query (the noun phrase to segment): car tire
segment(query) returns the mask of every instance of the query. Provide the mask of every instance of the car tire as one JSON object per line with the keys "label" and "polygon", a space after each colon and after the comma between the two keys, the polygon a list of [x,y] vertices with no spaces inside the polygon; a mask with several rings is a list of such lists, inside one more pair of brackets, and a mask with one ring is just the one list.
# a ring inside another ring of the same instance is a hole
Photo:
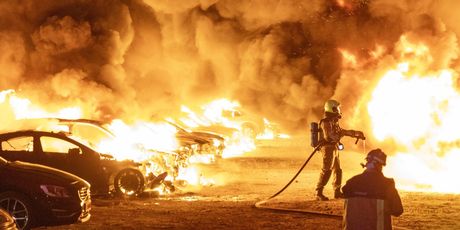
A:
{"label": "car tire", "polygon": [[33,208],[32,203],[29,198],[19,193],[13,192],[5,192],[0,194],[0,207],[8,212],[12,216],[15,221],[18,228],[19,229],[27,230],[34,226],[37,219],[35,215],[35,212]]}
{"label": "car tire", "polygon": [[114,187],[116,195],[121,196],[125,196],[129,197],[138,195],[144,191],[144,177],[140,171],[132,169],[125,169],[123,170],[122,170],[118,173],[117,174],[114,179]]}

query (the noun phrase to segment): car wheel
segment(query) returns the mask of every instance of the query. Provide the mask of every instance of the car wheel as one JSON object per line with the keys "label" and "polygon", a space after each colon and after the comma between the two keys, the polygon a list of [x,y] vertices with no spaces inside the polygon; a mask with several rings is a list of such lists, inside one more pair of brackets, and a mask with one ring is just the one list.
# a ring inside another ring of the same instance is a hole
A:
{"label": "car wheel", "polygon": [[133,169],[125,169],[121,171],[115,176],[114,183],[115,191],[117,195],[122,196],[132,196],[139,195],[144,189],[144,178],[141,172],[138,171]]}
{"label": "car wheel", "polygon": [[6,192],[1,194],[0,195],[0,207],[8,212],[12,216],[16,223],[19,229],[30,229],[35,223],[35,218],[33,209],[32,204],[28,198],[21,194],[13,192]]}

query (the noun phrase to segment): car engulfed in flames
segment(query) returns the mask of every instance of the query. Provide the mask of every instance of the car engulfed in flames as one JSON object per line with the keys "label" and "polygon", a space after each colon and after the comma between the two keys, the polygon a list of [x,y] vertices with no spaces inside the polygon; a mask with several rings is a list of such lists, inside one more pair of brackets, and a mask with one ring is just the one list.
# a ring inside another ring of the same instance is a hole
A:
{"label": "car engulfed in flames", "polygon": [[[191,164],[211,163],[221,156],[224,149],[224,138],[219,135],[207,132],[189,132],[183,128],[169,123],[161,124],[178,131],[173,135],[178,144],[166,147],[153,144],[154,140],[149,140],[149,137],[153,138],[164,134],[148,125],[140,125],[145,132],[146,138],[130,139],[121,137],[116,130],[112,131],[110,127],[119,127],[124,125],[120,121],[116,121],[111,124],[105,124],[99,121],[86,119],[67,119],[51,118],[47,119],[47,125],[43,125],[38,129],[50,129],[63,131],[102,152],[110,152],[115,158],[120,160],[127,159],[134,159],[142,165],[142,171],[146,177],[153,181],[145,189],[150,189],[161,190],[162,193],[175,191],[178,186],[200,183],[199,181],[187,181],[190,176],[186,175]],[[196,175],[191,177],[196,179]],[[121,147],[119,143],[123,143]]]}
{"label": "car engulfed in flames", "polygon": [[[215,184],[212,178],[206,178],[201,172],[202,164],[211,164],[220,158],[239,156],[255,149],[255,137],[251,135],[245,135],[242,122],[238,121],[228,122],[222,122],[218,120],[228,120],[224,113],[220,112],[221,118],[214,117],[215,119],[206,118],[212,110],[219,111],[221,106],[226,104],[229,100],[220,99],[205,108],[201,121],[207,121],[206,125],[190,125],[183,121],[190,121],[190,117],[176,120],[166,118],[156,122],[149,122],[141,120],[133,120],[129,125],[120,119],[114,119],[109,122],[103,122],[91,119],[81,119],[84,113],[80,108],[75,107],[62,109],[56,113],[49,113],[44,109],[33,106],[29,100],[18,96],[14,90],[1,91],[0,102],[12,111],[14,118],[12,123],[7,130],[20,130],[26,128],[32,130],[58,132],[92,149],[103,157],[115,162],[132,161],[135,165],[136,170],[141,171],[142,177],[132,171],[120,171],[120,178],[113,176],[115,194],[137,195],[141,192],[126,187],[134,187],[141,182],[141,178],[145,182],[144,191],[154,190],[161,194],[172,192],[183,186],[203,186]],[[260,119],[264,126],[268,123],[266,119]],[[206,130],[211,127],[219,127],[212,131]]]}

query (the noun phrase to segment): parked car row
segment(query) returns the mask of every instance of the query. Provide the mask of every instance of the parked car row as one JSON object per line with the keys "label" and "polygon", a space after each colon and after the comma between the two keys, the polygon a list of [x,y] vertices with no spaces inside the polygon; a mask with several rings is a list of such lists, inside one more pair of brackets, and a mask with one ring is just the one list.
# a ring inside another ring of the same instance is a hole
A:
{"label": "parked car row", "polygon": [[[5,229],[29,229],[36,226],[62,224],[88,221],[90,217],[91,203],[91,196],[105,195],[132,196],[138,195],[143,192],[145,188],[151,188],[166,178],[167,173],[160,173],[156,176],[146,175],[144,170],[145,164],[138,163],[131,160],[117,161],[112,155],[99,153],[88,144],[72,137],[73,132],[77,132],[79,125],[89,125],[97,128],[107,135],[114,135],[100,123],[90,120],[76,120],[58,119],[58,124],[68,126],[68,132],[54,131],[24,130],[9,132],[0,134],[0,189],[0,208],[9,213],[11,217],[1,212],[2,220]],[[158,156],[163,159],[163,166],[173,171],[185,166],[189,154],[211,153],[218,154],[223,150],[224,139],[217,135],[201,132],[191,132],[181,127],[174,125],[179,130],[176,137],[181,145],[177,152],[172,154],[158,151]],[[165,156],[174,158],[168,163]],[[178,175],[177,171],[170,174]]]}
{"label": "parked car row", "polygon": [[[132,160],[116,160],[112,155],[99,152],[91,145],[98,142],[94,136],[100,135],[99,138],[113,138],[115,134],[110,131],[104,123],[98,121],[85,119],[62,119],[53,118],[41,120],[36,123],[41,124],[52,121],[67,128],[65,132],[61,130],[42,130],[36,127],[31,130],[21,130],[0,134],[0,227],[7,229],[29,229],[35,226],[84,222],[90,220],[91,196],[107,195],[126,196],[135,196],[141,194],[147,188],[153,188],[160,183],[167,184],[172,191],[174,186],[164,181],[168,174],[175,178],[181,168],[186,168],[190,157],[196,154],[210,154],[220,158],[225,148],[225,136],[208,131],[196,131],[190,130],[172,121],[167,122],[177,130],[176,136],[179,146],[177,150],[170,152],[153,149],[147,149],[155,157],[148,160],[159,167],[159,171],[147,170],[149,162],[136,162]],[[79,139],[75,138],[74,134],[79,134]],[[85,133],[90,135],[85,137]]]}

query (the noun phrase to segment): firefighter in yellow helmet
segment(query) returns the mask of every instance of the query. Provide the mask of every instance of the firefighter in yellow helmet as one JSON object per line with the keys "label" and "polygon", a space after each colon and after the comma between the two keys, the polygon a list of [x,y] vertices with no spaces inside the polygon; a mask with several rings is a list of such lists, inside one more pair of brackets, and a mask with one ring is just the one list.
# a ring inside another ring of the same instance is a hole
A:
{"label": "firefighter in yellow helmet", "polygon": [[385,177],[382,172],[382,167],[386,165],[386,154],[380,149],[374,149],[367,154],[366,161],[362,166],[366,168],[364,172],[349,179],[343,187],[345,199],[343,222],[343,229],[349,230],[378,229],[387,230],[392,229],[391,216],[400,216],[403,212],[403,206],[398,192],[395,187],[395,183],[393,179]]}
{"label": "firefighter in yellow helmet", "polygon": [[340,104],[338,101],[331,99],[324,104],[324,113],[325,117],[321,120],[319,125],[322,132],[320,139],[322,145],[321,149],[323,160],[322,168],[316,188],[316,199],[322,201],[330,199],[323,194],[323,190],[330,178],[333,171],[334,173],[333,185],[334,191],[334,198],[343,198],[343,195],[341,191],[342,175],[342,171],[340,165],[338,149],[340,145],[340,139],[344,136],[354,137],[360,139],[365,139],[364,134],[360,131],[342,129],[339,125],[339,120],[341,119]]}

